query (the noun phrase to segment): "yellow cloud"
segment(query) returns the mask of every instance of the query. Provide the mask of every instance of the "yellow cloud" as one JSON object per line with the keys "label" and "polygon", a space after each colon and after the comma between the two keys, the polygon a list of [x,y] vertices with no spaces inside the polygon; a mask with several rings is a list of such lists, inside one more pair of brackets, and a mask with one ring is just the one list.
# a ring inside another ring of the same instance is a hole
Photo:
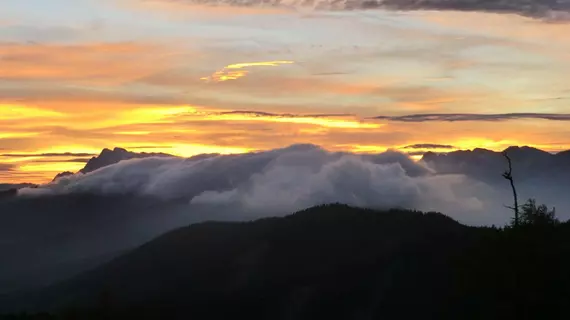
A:
{"label": "yellow cloud", "polygon": [[246,76],[250,72],[244,68],[252,67],[269,66],[273,67],[278,66],[284,64],[293,64],[295,61],[267,61],[263,62],[259,62],[243,63],[232,64],[227,66],[207,77],[203,77],[200,79],[209,82],[221,82],[231,80],[235,80]]}
{"label": "yellow cloud", "polygon": [[81,145],[75,144],[63,144],[59,145],[52,145],[48,147],[35,149],[36,150],[27,150],[26,152],[35,154],[58,153],[73,153],[77,154],[81,153],[88,154],[99,154],[101,148],[90,146]]}
{"label": "yellow cloud", "polygon": [[[255,150],[253,148],[230,146],[220,146],[203,144],[193,143],[169,143],[161,142],[163,143],[158,143],[149,148],[141,147],[137,148],[135,152],[161,153],[165,153],[182,157],[189,157],[201,154],[237,154],[250,152]],[[123,146],[128,149],[131,147],[136,147],[136,144],[131,145],[127,144]]]}
{"label": "yellow cloud", "polygon": [[0,163],[18,163],[30,161],[39,160],[43,158],[44,157],[38,156],[16,157],[10,157],[2,156],[4,157],[0,157]]}
{"label": "yellow cloud", "polygon": [[0,120],[17,120],[33,118],[47,118],[64,117],[65,115],[61,113],[49,110],[26,106],[20,105],[4,104],[0,104]]}
{"label": "yellow cloud", "polygon": [[147,135],[151,133],[150,131],[124,131],[120,132],[114,132],[114,134],[121,135],[136,135],[134,136],[141,135]]}
{"label": "yellow cloud", "polygon": [[173,144],[169,149],[165,151],[175,155],[186,157],[202,154],[209,154],[213,153],[226,154],[237,154],[249,152],[253,151],[253,149],[245,147],[218,146],[213,145],[191,144]]}
{"label": "yellow cloud", "polygon": [[305,124],[331,128],[350,129],[373,129],[380,128],[383,124],[375,123],[367,123],[352,119],[334,119],[325,117],[295,116],[281,116],[250,114],[245,113],[243,114],[212,114],[205,117],[202,119],[207,120],[242,121],[248,121],[271,122],[284,123]]}
{"label": "yellow cloud", "polygon": [[51,177],[55,174],[66,171],[71,171],[75,172],[80,170],[84,165],[84,163],[62,162],[51,162],[47,163],[29,163],[18,166],[19,171],[29,173],[41,173],[46,175],[46,177]]}
{"label": "yellow cloud", "polygon": [[36,132],[0,132],[0,139],[17,138],[24,138],[37,136],[40,134]]}
{"label": "yellow cloud", "polygon": [[[106,112],[94,115],[88,122],[81,125],[82,129],[91,128],[103,128],[117,126],[122,126],[136,124],[163,123],[169,123],[175,121],[177,116],[192,114],[197,114],[196,108],[189,106],[162,106],[159,105],[151,107],[119,106],[118,109],[123,108],[115,113],[111,113]],[[141,135],[151,132],[147,130],[121,130],[113,133],[121,135]]]}
{"label": "yellow cloud", "polygon": [[520,143],[519,141],[509,140],[495,140],[475,138],[468,139],[462,139],[451,144],[455,145],[458,149],[467,150],[471,150],[477,148],[483,148],[493,150],[503,150],[508,147],[514,145],[519,145]]}
{"label": "yellow cloud", "polygon": [[349,150],[350,152],[359,153],[380,153],[385,151],[388,149],[386,146],[368,145],[361,145],[356,144],[352,145],[336,145],[342,150]]}

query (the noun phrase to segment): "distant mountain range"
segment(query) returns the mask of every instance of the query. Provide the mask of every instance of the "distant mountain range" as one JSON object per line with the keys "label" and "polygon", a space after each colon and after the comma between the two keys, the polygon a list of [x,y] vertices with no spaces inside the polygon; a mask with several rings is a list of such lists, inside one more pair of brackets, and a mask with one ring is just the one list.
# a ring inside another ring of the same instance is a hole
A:
{"label": "distant mountain range", "polygon": [[175,157],[169,154],[163,153],[139,153],[127,151],[126,149],[116,147],[112,150],[108,149],[107,148],[103,149],[99,156],[94,157],[88,161],[84,168],[79,171],[84,174],[92,172],[99,169],[119,162],[125,160],[144,158],[151,157]]}
{"label": "distant mountain range", "polygon": [[[471,177],[488,182],[502,179],[500,174],[506,169],[506,161],[502,153],[507,153],[513,161],[513,167],[514,175],[522,181],[541,176],[556,174],[557,177],[570,175],[570,150],[564,151],[554,154],[536,148],[525,146],[521,147],[512,146],[502,151],[495,151],[479,148],[471,150],[462,150],[443,153],[426,152],[421,160],[441,174],[465,174]],[[153,157],[176,157],[165,153],[139,153],[128,151],[122,148],[117,147],[112,150],[106,148],[97,156],[89,160],[79,172],[85,174],[116,163],[125,160]],[[54,180],[63,177],[74,174],[70,172],[64,172],[57,175]]]}
{"label": "distant mountain range", "polygon": [[[421,159],[439,174],[464,174],[472,178],[489,183],[495,183],[501,180],[501,173],[505,170],[507,165],[503,153],[507,153],[513,161],[513,173],[518,182],[534,181],[545,178],[554,183],[559,183],[563,180],[570,179],[570,150],[563,151],[555,154],[531,147],[525,146],[521,147],[512,146],[502,151],[495,151],[479,148],[471,150],[461,150],[449,152],[426,152]],[[176,157],[165,153],[140,153],[129,151],[123,148],[116,147],[112,149],[103,149],[99,155],[90,159],[78,173],[86,174],[110,165],[126,160],[153,157]],[[28,183],[21,184],[0,184],[0,197],[16,189],[28,187],[35,187],[36,185]],[[53,181],[63,177],[70,176],[76,173],[66,171],[55,176]]]}
{"label": "distant mountain range", "polygon": [[494,183],[503,179],[501,175],[507,168],[507,162],[502,153],[506,153],[512,160],[513,172],[516,181],[520,183],[527,183],[531,182],[553,184],[568,183],[570,176],[570,150],[554,154],[535,148],[526,146],[520,147],[512,146],[501,152],[478,148],[472,150],[443,153],[426,152],[421,159],[439,174],[463,174],[475,179],[489,183]]}
{"label": "distant mountain range", "polygon": [[[153,157],[175,157],[169,154],[163,153],[139,153],[127,151],[126,149],[116,147],[112,150],[108,149],[107,148],[103,149],[99,155],[90,159],[86,164],[78,173],[86,174],[107,166],[118,163],[119,162],[125,160],[144,158]],[[59,174],[54,178],[54,181],[62,177],[72,175],[75,173],[67,171]]]}

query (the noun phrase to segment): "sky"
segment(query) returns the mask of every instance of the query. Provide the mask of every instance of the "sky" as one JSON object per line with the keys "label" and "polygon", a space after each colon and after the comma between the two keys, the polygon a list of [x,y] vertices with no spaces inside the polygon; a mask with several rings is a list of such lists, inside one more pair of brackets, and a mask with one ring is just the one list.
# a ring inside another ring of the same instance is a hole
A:
{"label": "sky", "polygon": [[427,1],[422,8],[407,7],[394,0],[386,1],[390,6],[376,6],[320,1],[310,6],[292,1],[241,1],[242,6],[227,0],[213,2],[182,0],[7,0],[0,6],[0,183],[48,182],[59,172],[80,170],[88,159],[105,148],[121,147],[138,152],[163,152],[186,157],[203,153],[240,153],[277,148],[299,143],[312,143],[330,150],[373,153],[395,148],[416,156],[427,150],[444,151],[481,147],[500,151],[510,145],[529,145],[553,152],[570,149],[570,17],[569,2],[537,3],[530,9],[515,2],[499,10],[482,7],[467,7],[459,0],[443,2]]}

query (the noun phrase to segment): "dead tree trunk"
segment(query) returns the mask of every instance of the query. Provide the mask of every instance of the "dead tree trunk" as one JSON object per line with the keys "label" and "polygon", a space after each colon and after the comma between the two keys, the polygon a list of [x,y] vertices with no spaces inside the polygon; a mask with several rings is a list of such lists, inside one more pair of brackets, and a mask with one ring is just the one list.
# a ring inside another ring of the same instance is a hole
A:
{"label": "dead tree trunk", "polygon": [[519,222],[519,209],[517,192],[515,186],[512,174],[512,162],[510,158],[506,152],[503,152],[503,156],[507,159],[508,165],[508,171],[505,171],[502,176],[509,181],[512,189],[514,201],[514,206],[512,207],[507,207],[514,211],[514,226],[518,228]]}

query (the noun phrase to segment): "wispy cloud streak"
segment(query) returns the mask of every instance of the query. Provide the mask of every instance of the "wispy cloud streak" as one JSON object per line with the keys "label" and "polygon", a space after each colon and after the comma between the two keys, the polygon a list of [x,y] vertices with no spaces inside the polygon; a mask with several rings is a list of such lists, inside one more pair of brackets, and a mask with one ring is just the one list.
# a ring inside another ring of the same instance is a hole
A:
{"label": "wispy cloud streak", "polygon": [[257,67],[274,67],[285,64],[293,64],[293,61],[267,61],[263,62],[257,62],[243,63],[231,64],[217,71],[211,75],[206,77],[202,77],[201,80],[208,82],[222,82],[232,80],[236,80],[244,77],[248,75],[250,71],[246,68]]}
{"label": "wispy cloud streak", "polygon": [[377,116],[370,119],[394,121],[399,122],[445,122],[468,121],[502,121],[511,120],[534,119],[558,121],[570,121],[570,114],[548,113],[515,113],[493,114],[458,113],[451,113],[447,114],[415,114],[399,116]]}
{"label": "wispy cloud streak", "polygon": [[404,149],[455,149],[456,147],[451,145],[433,144],[412,144],[414,145],[409,145],[403,148]]}
{"label": "wispy cloud streak", "polygon": [[566,0],[559,1],[549,0],[532,0],[528,1],[520,0],[494,0],[484,1],[452,0],[448,1],[436,0],[417,1],[413,0],[369,0],[341,1],[323,0],[315,1],[293,0],[279,0],[268,2],[263,0],[165,0],[138,0],[142,3],[153,4],[172,5],[179,9],[184,6],[208,5],[213,6],[229,6],[253,8],[263,8],[272,9],[281,7],[286,8],[324,10],[342,10],[385,9],[405,11],[417,10],[468,11],[517,14],[534,18],[552,21],[570,21],[570,2]]}

